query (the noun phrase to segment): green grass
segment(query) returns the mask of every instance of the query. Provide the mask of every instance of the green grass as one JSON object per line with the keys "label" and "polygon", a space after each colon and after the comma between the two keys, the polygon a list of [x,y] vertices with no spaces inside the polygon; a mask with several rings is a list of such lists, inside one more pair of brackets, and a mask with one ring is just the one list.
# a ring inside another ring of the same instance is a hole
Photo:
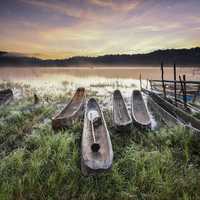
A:
{"label": "green grass", "polygon": [[[167,200],[176,199],[185,200],[200,199],[200,137],[181,127],[165,128],[155,131],[140,132],[139,130],[133,129],[131,133],[126,133],[120,134],[115,132],[112,126],[112,114],[108,111],[105,112],[105,116],[111,136],[114,154],[113,166],[110,172],[100,174],[96,176],[88,177],[83,176],[80,169],[80,148],[82,129],[82,121],[78,122],[69,129],[60,131],[56,133],[51,129],[51,118],[57,110],[55,102],[47,104],[32,105],[31,100],[21,100],[0,110],[0,199],[18,199],[22,200],[27,199],[100,199],[104,200],[109,199],[127,199],[150,200]],[[60,98],[55,98],[56,102]]]}

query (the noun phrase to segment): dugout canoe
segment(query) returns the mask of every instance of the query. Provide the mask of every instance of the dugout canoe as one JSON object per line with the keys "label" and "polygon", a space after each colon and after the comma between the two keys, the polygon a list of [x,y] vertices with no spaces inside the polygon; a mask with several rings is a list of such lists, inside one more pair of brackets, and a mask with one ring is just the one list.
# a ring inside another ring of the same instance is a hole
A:
{"label": "dugout canoe", "polygon": [[8,104],[13,98],[13,93],[11,89],[7,89],[3,90],[0,90],[0,105],[4,104]]}
{"label": "dugout canoe", "polygon": [[133,90],[132,96],[131,99],[131,112],[133,120],[134,123],[141,128],[150,128],[151,126],[151,122],[149,114],[143,98],[141,91],[137,90]]}
{"label": "dugout canoe", "polygon": [[113,155],[113,151],[110,137],[104,117],[104,116],[97,102],[94,98],[92,98],[88,100],[85,111],[84,120],[84,124],[82,136],[81,149],[81,169],[83,174],[86,175],[92,175],[96,174],[100,172],[107,171],[112,168]]}
{"label": "dugout canoe", "polygon": [[166,100],[162,97],[154,93],[149,91],[149,94],[155,102],[161,106],[168,112],[178,119],[180,120],[185,124],[191,126],[196,129],[199,130],[200,130],[200,120],[190,114],[179,108],[175,106]]}
{"label": "dugout canoe", "polygon": [[[199,108],[194,104],[193,106],[191,102],[187,102],[187,106],[185,109],[184,104],[184,103],[181,99],[177,98],[177,106],[181,109],[182,109],[187,112],[189,113],[193,113],[200,112],[200,108]],[[175,105],[175,100],[173,96],[167,96],[167,100],[171,103]]]}
{"label": "dugout canoe", "polygon": [[82,116],[83,116],[85,101],[85,88],[78,88],[69,103],[65,106],[63,110],[55,116],[52,120],[52,126],[54,130],[60,129],[62,128],[66,128],[72,125],[74,121],[78,119]]}
{"label": "dugout canoe", "polygon": [[128,111],[127,106],[121,93],[120,90],[115,90],[113,94],[113,124],[116,129],[117,130],[121,131],[126,130],[130,130],[132,122],[132,119]]}
{"label": "dugout canoe", "polygon": [[176,125],[183,125],[183,123],[179,120],[164,109],[151,98],[152,97],[148,95],[147,100],[147,104],[150,109],[154,114],[154,115],[158,116],[165,125],[169,127],[174,127]]}

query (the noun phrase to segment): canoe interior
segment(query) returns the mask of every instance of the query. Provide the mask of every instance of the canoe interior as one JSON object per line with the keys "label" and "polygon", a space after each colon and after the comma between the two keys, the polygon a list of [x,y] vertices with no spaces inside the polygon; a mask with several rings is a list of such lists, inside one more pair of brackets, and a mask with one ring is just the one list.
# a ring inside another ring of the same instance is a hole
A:
{"label": "canoe interior", "polygon": [[168,112],[175,116],[177,118],[181,120],[186,124],[188,124],[192,126],[194,128],[200,130],[200,120],[194,117],[190,114],[181,109],[176,107],[172,104],[167,101],[163,98],[159,96],[154,93],[150,92],[151,97],[161,106]]}
{"label": "canoe interior", "polygon": [[119,90],[115,90],[113,96],[113,116],[114,124],[118,126],[121,126],[131,124],[132,120],[130,114],[129,115],[128,110],[121,93]]}
{"label": "canoe interior", "polygon": [[85,89],[83,88],[78,88],[75,94],[72,99],[69,103],[61,112],[58,116],[60,118],[68,117],[73,115],[80,107],[83,102],[84,102],[85,96]]}
{"label": "canoe interior", "polygon": [[[109,134],[104,118],[103,113],[102,113],[98,104],[95,99],[91,98],[88,102],[86,106],[86,108],[84,120],[84,125],[82,137],[82,170],[85,175],[92,172],[94,173],[100,171],[104,171],[110,169],[112,164],[113,154],[112,146]],[[94,127],[94,133],[96,138],[96,142],[100,145],[100,148],[98,152],[93,152],[91,147],[94,142],[93,138],[92,131],[91,123],[88,117],[89,113],[90,112],[97,112],[99,117],[99,121],[98,125]]]}
{"label": "canoe interior", "polygon": [[154,115],[159,116],[159,117],[162,121],[163,123],[169,127],[174,127],[176,125],[182,125],[181,121],[180,121],[172,115],[165,110],[158,104],[157,104],[149,95],[147,100],[148,102],[148,107],[153,111]]}
{"label": "canoe interior", "polygon": [[132,96],[132,115],[134,120],[142,125],[146,125],[149,126],[151,124],[150,117],[145,104],[142,94],[139,90],[134,90]]}

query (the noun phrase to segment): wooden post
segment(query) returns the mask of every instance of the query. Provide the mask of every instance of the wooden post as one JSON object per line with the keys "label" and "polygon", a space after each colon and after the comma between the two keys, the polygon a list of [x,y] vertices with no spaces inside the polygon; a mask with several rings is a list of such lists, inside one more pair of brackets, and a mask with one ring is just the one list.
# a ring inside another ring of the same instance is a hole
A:
{"label": "wooden post", "polygon": [[174,64],[174,91],[175,103],[176,107],[177,105],[177,99],[176,86],[176,64]]}
{"label": "wooden post", "polygon": [[182,94],[183,99],[184,101],[184,88],[181,76],[179,74],[179,79],[180,81]]}
{"label": "wooden post", "polygon": [[152,91],[152,80],[150,80],[150,87]]}
{"label": "wooden post", "polygon": [[161,72],[162,84],[164,97],[166,97],[166,93],[164,79],[164,74],[163,65],[163,61],[161,64]]}
{"label": "wooden post", "polygon": [[183,75],[183,79],[184,93],[184,105],[186,109],[187,107],[187,96],[186,83],[186,75]]}
{"label": "wooden post", "polygon": [[142,76],[140,72],[139,80],[140,78],[140,90],[142,90],[142,79],[141,81]]}
{"label": "wooden post", "polygon": [[39,99],[37,95],[35,93],[34,96],[34,104],[38,104],[39,103]]}
{"label": "wooden post", "polygon": [[148,89],[148,84],[149,80],[147,79],[146,89]]}

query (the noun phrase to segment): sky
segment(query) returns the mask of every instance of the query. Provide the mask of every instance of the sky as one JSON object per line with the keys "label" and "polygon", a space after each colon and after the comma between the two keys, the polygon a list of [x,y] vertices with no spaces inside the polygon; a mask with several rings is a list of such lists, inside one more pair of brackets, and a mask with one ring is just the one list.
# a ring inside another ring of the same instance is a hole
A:
{"label": "sky", "polygon": [[188,48],[200,46],[200,0],[0,0],[0,51],[16,52],[36,57],[53,59],[58,58],[65,58],[75,56],[95,56],[109,54],[124,54],[147,53],[158,49],[181,48]]}

